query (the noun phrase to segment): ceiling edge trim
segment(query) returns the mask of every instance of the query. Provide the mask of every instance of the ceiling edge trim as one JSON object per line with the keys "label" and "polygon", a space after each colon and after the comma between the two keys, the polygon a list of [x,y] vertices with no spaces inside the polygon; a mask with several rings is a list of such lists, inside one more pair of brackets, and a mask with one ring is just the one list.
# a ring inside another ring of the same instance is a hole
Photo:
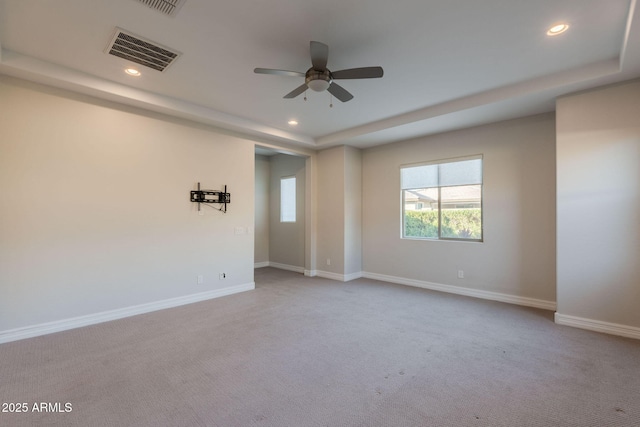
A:
{"label": "ceiling edge trim", "polygon": [[566,85],[602,77],[619,72],[619,58],[597,62],[589,65],[504,86],[437,104],[403,114],[317,138],[317,146],[319,147],[356,137],[444,115],[481,106],[532,93],[555,88]]}
{"label": "ceiling edge trim", "polygon": [[627,56],[628,51],[628,47],[633,24],[636,13],[637,0],[631,0],[626,24],[625,31],[621,48],[620,57],[620,61],[619,66],[621,70],[623,69],[625,60]]}
{"label": "ceiling edge trim", "polygon": [[315,140],[310,137],[285,131],[260,124],[251,120],[220,112],[206,107],[170,97],[156,94],[99,78],[94,76],[14,52],[0,49],[0,73],[27,80],[76,92],[127,105],[186,119],[251,136],[310,147],[315,147]]}

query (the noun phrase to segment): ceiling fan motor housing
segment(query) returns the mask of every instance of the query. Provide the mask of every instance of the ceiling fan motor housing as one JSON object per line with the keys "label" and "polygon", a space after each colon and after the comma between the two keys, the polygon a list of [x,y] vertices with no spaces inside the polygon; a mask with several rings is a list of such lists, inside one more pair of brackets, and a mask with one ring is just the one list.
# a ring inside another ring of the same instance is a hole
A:
{"label": "ceiling fan motor housing", "polygon": [[305,77],[305,82],[308,87],[314,91],[321,92],[325,90],[329,87],[332,82],[332,77],[331,72],[327,69],[321,70],[317,70],[312,67],[306,72]]}

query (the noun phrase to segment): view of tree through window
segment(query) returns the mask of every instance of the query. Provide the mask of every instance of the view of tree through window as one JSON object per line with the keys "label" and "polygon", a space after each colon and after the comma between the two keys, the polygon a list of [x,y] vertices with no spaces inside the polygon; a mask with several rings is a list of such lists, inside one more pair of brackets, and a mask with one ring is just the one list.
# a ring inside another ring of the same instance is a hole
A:
{"label": "view of tree through window", "polygon": [[483,241],[482,217],[482,156],[476,156],[462,159],[401,167],[402,203],[402,236],[406,238],[414,238]]}

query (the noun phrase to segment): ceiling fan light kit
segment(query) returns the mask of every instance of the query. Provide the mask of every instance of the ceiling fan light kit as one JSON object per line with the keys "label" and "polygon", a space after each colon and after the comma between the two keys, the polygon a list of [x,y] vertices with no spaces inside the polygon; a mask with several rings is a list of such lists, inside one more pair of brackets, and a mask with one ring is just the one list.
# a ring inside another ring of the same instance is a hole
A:
{"label": "ceiling fan light kit", "polygon": [[310,51],[312,66],[304,74],[300,72],[275,69],[259,68],[254,69],[254,73],[261,74],[282,75],[287,76],[300,77],[304,76],[306,82],[283,97],[289,99],[297,97],[308,89],[318,92],[327,91],[341,101],[346,102],[352,99],[354,96],[341,86],[333,81],[337,79],[354,79],[379,78],[383,76],[383,70],[380,66],[357,68],[336,71],[334,74],[326,67],[328,58],[328,46],[323,43],[315,41],[310,41]]}
{"label": "ceiling fan light kit", "polygon": [[317,92],[321,92],[328,89],[332,83],[332,79],[331,74],[328,69],[322,71],[318,71],[312,68],[306,72],[305,79],[305,84],[312,90]]}

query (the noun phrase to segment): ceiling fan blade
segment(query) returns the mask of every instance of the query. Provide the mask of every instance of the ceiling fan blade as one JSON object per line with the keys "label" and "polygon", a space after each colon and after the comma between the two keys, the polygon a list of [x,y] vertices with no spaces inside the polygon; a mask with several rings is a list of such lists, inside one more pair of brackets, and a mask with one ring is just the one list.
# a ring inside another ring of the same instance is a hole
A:
{"label": "ceiling fan blade", "polygon": [[310,41],[310,50],[312,65],[315,70],[322,71],[326,69],[327,62],[328,58],[328,46],[323,43],[315,41]]}
{"label": "ceiling fan blade", "polygon": [[304,78],[305,74],[300,72],[284,70],[274,69],[259,68],[255,68],[253,72],[259,74],[282,75],[287,76],[300,77]]}
{"label": "ceiling fan blade", "polygon": [[339,85],[334,82],[333,81],[327,90],[327,91],[337,98],[338,99],[343,102],[347,102],[353,98],[353,95],[350,93],[345,89]]}
{"label": "ceiling fan blade", "polygon": [[306,84],[307,83],[303,84],[284,96],[284,98],[289,99],[297,97],[299,95],[304,92],[308,89],[308,88]]}
{"label": "ceiling fan blade", "polygon": [[382,67],[377,66],[375,67],[368,67],[348,69],[331,72],[333,79],[356,79],[375,78],[379,78],[383,76],[383,71]]}

